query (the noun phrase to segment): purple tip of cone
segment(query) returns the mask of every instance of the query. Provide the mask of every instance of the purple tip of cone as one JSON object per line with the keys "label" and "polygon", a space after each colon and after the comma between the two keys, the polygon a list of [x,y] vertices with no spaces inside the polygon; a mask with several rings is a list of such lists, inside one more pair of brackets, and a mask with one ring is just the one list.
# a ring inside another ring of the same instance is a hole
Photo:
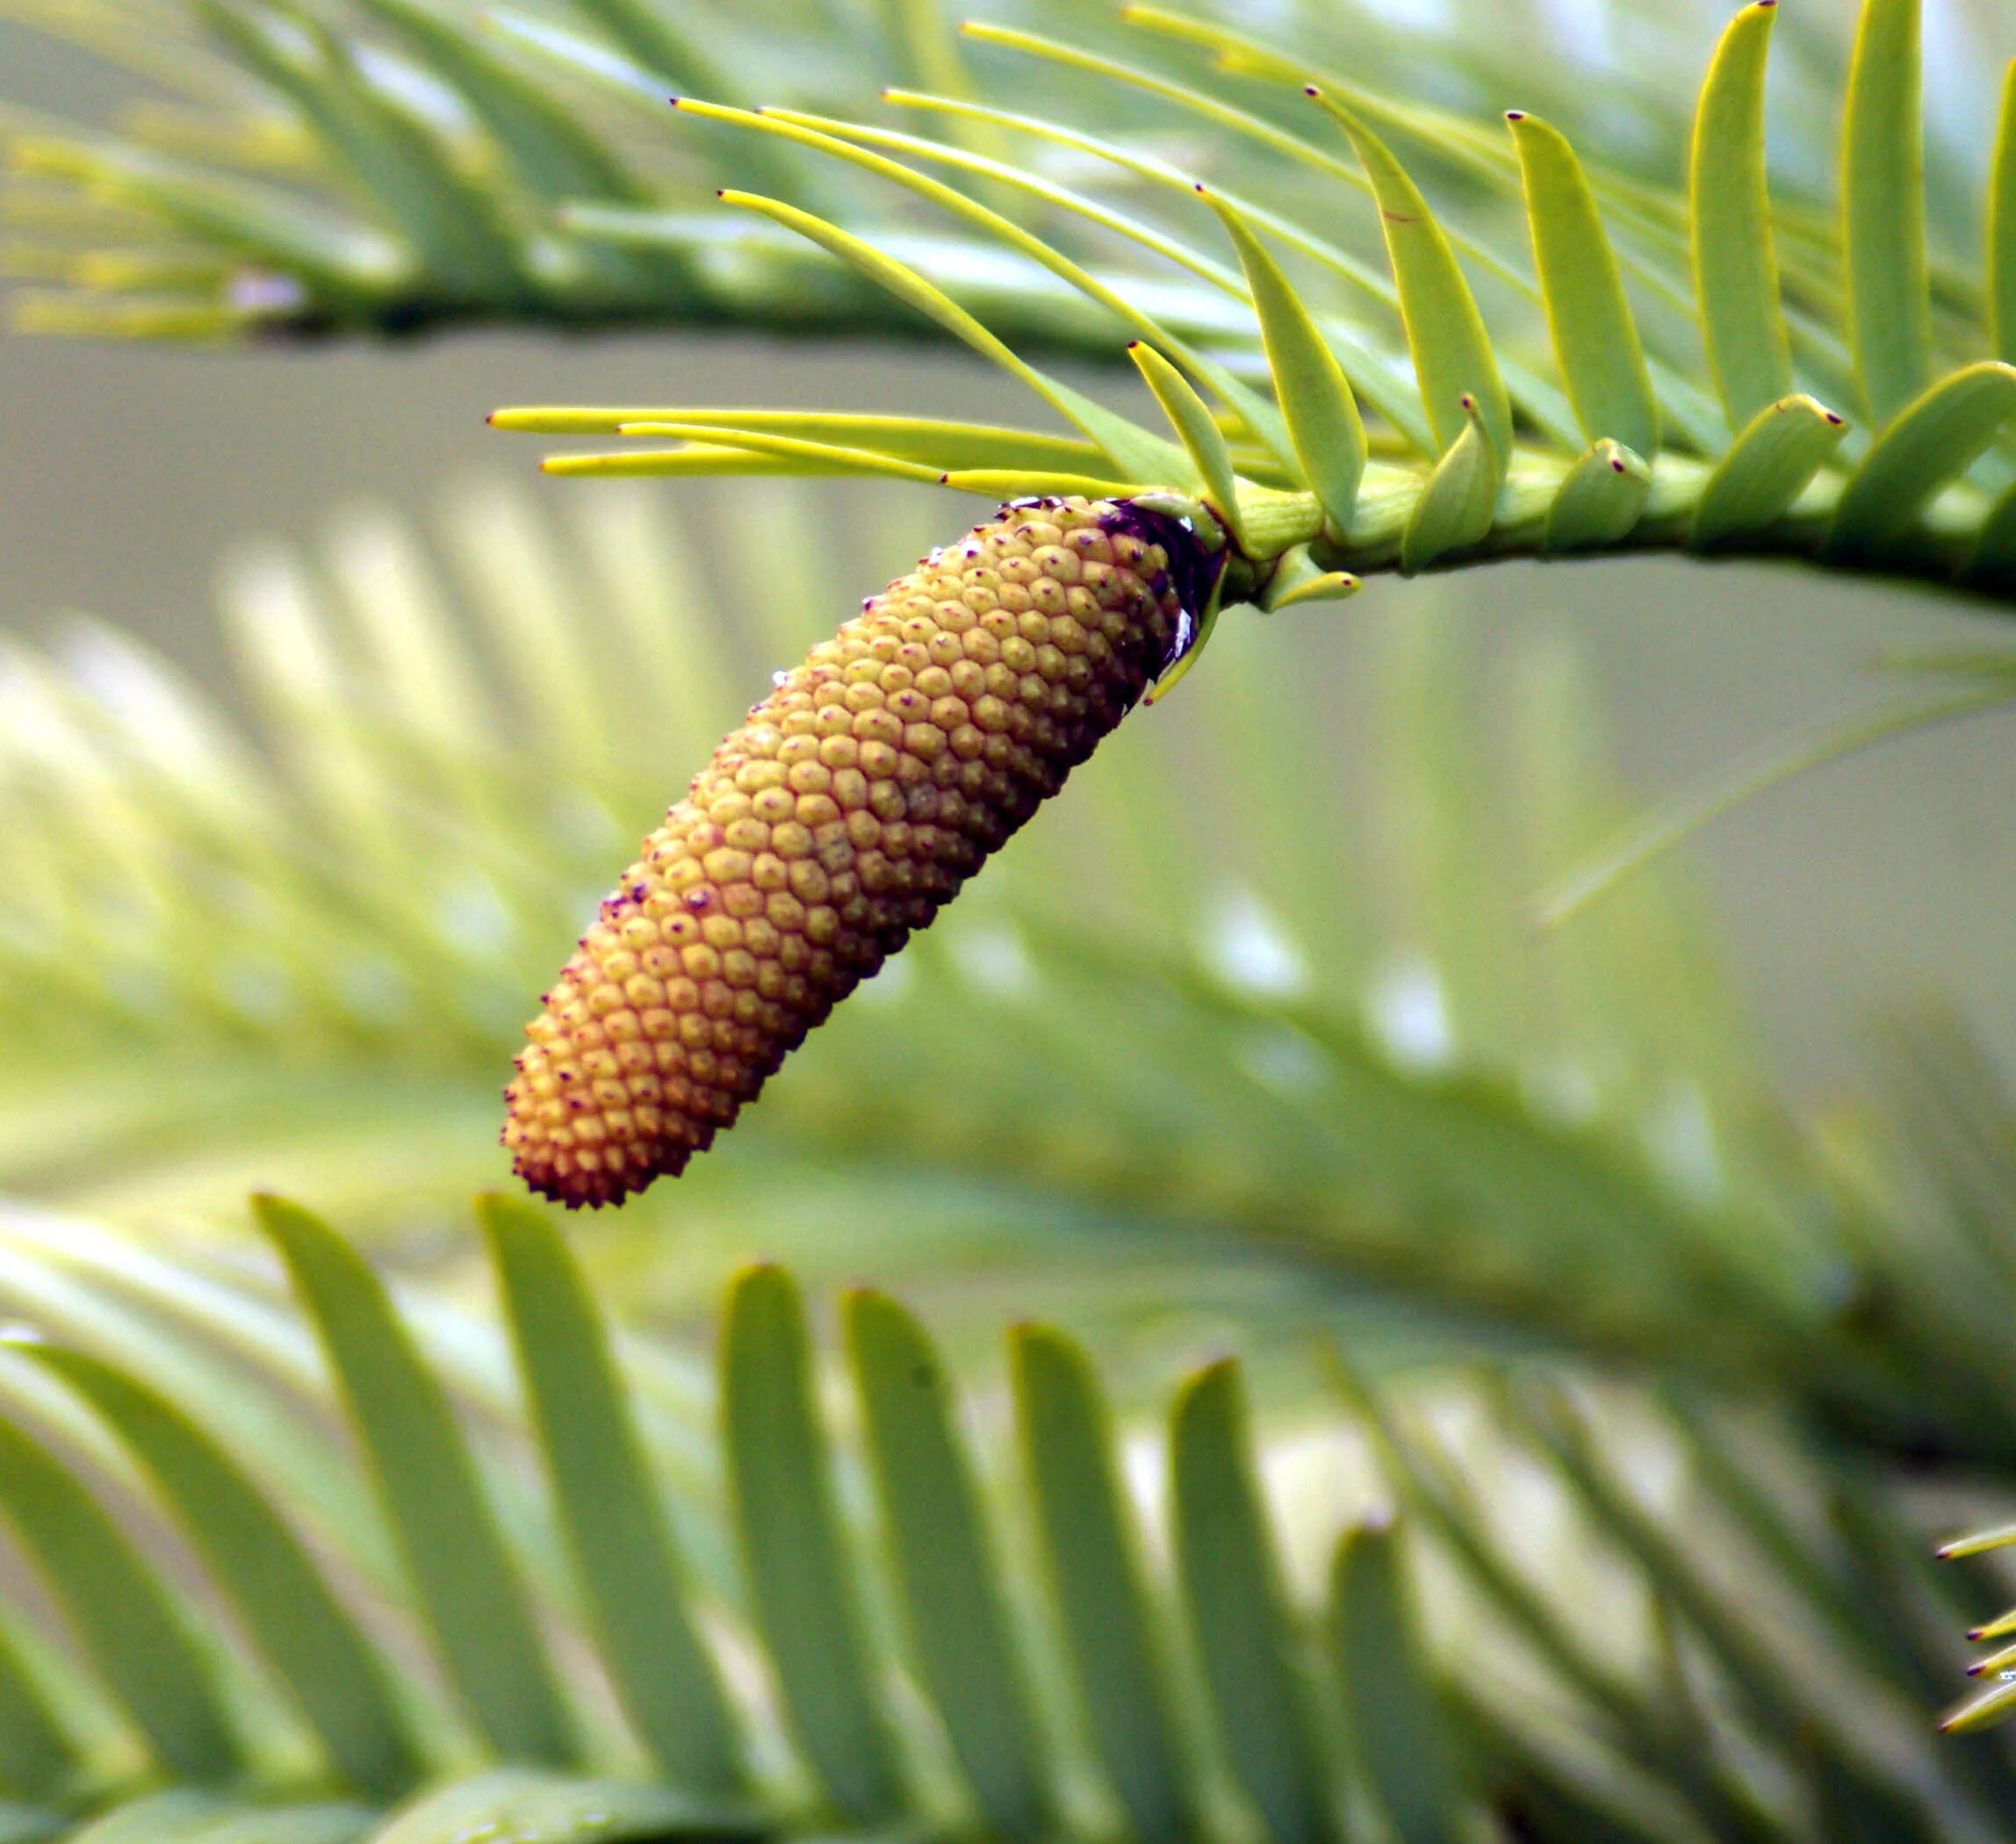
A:
{"label": "purple tip of cone", "polygon": [[1522,110],[1509,110],[1505,112],[1504,119],[1508,122],[1517,122],[1525,120],[1528,117],[1528,112]]}
{"label": "purple tip of cone", "polygon": [[671,95],[666,98],[668,104],[676,109],[680,105],[681,98],[676,95]]}
{"label": "purple tip of cone", "polygon": [[1830,424],[1839,427],[1845,425],[1845,418],[1836,413],[1827,412],[1826,418]]}
{"label": "purple tip of cone", "polygon": [[1626,472],[1625,465],[1621,458],[1613,457],[1609,464],[1614,471],[1621,474]]}
{"label": "purple tip of cone", "polygon": [[1316,97],[1321,94],[1318,86],[1312,83],[1304,85],[1304,94],[1312,98]]}

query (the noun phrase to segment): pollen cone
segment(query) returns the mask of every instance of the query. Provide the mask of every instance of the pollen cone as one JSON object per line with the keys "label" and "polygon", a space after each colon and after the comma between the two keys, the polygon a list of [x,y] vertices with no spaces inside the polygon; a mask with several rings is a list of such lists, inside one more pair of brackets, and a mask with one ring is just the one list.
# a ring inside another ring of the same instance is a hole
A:
{"label": "pollen cone", "polygon": [[623,875],[532,1020],[509,1087],[503,1142],[529,1187],[571,1207],[613,1203],[686,1166],[841,998],[905,943],[1065,781],[1187,644],[1213,566],[1184,525],[1127,501],[1019,502],[893,583],[791,672],[719,747]]}

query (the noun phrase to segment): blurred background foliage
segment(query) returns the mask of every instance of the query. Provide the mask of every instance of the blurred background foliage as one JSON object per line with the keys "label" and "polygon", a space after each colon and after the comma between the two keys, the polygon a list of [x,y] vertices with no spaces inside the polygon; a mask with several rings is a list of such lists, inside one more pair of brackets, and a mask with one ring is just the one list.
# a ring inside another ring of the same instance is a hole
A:
{"label": "blurred background foliage", "polygon": [[[997,1497],[1016,1477],[997,1343],[1011,1320],[1066,1328],[1097,1354],[1148,1519],[1157,1595],[1170,1585],[1156,1416],[1179,1372],[1241,1353],[1291,1604],[1314,1627],[1337,1533],[1398,1513],[1431,1645],[1421,1680],[1458,1766],[1424,1793],[1387,1771],[1429,1745],[1326,1717],[1323,1772],[1352,1835],[1990,1838],[2012,1808],[2003,1736],[1938,1739],[1929,1726],[1963,1684],[1962,1631],[1997,1610],[1995,1564],[1932,1570],[1934,1538],[2008,1517],[2016,1474],[2016,1130],[2005,957],[2007,732],[1991,724],[1788,791],[1703,890],[1675,860],[1552,933],[1532,922],[1534,894],[1642,803],[1796,711],[1868,696],[1877,647],[1993,637],[1983,618],[1899,591],[1670,565],[1502,570],[1465,582],[1382,586],[1345,609],[1246,616],[1164,710],[1129,723],[946,918],[816,1035],[760,1106],[678,1183],[571,1239],[645,1405],[646,1446],[701,1580],[730,1623],[750,1619],[697,1359],[724,1281],[753,1255],[788,1262],[817,1302],[865,1275],[917,1304],[971,1392],[978,1464]],[[316,1541],[364,1604],[410,1618],[277,1266],[243,1234],[245,1192],[277,1188],[320,1208],[399,1274],[403,1305],[454,1394],[572,1695],[608,1704],[470,1230],[471,1190],[497,1181],[496,1092],[529,1000],[638,833],[769,673],[960,515],[919,494],[745,480],[729,486],[466,487],[443,501],[443,457],[474,456],[476,413],[504,400],[750,397],[978,413],[992,383],[930,357],[620,342],[612,351],[461,334],[396,359],[336,349],[183,357],[8,342],[11,632],[0,660],[0,1300],[59,1344],[98,1351],[223,1428],[285,1502],[327,1478],[351,1518]],[[727,155],[613,83],[554,76],[616,5],[517,10],[487,46],[567,120],[594,119],[624,179],[595,214],[550,198],[478,148],[436,227],[505,212],[489,252],[371,220],[270,74],[248,85],[242,6],[38,7],[13,0],[0,71],[65,72],[55,39],[138,68],[116,146],[11,79],[21,317],[40,331],[232,334],[754,317],[792,338],[880,313],[760,245],[722,257],[704,206]],[[1458,4],[1265,22],[1363,81],[1470,112],[1549,112],[1616,162],[1670,178],[1716,10]],[[687,10],[693,63],[669,74],[718,94],[860,111],[879,81],[990,91],[929,9]],[[133,200],[61,219],[105,163],[157,178],[198,168],[356,259],[312,301],[176,245],[150,276],[131,256]],[[6,1579],[84,1764],[20,1834],[48,1834],[82,1790],[124,1796],[163,1757],[30,1533]],[[2011,45],[1991,5],[1933,7],[1930,201],[1944,253],[1972,249],[1991,90]],[[1789,6],[1774,69],[1774,175],[1797,209],[1825,205],[1847,15]],[[68,1398],[0,1364],[0,1407],[163,1550],[151,1496]],[[41,619],[54,594],[23,587],[73,561],[122,617],[147,594],[133,570],[210,530],[238,537],[212,616],[189,559],[154,622]],[[410,74],[432,15],[382,4],[324,16],[447,139],[477,131]],[[906,1747],[937,1762],[937,1812],[972,1814],[914,1656],[886,1665]],[[916,251],[1043,339],[1082,338],[953,241]],[[1170,158],[1273,185],[1209,125],[1105,121]],[[428,1696],[467,1701],[439,1617],[397,1668]],[[1292,1833],[1242,1773],[1207,1801],[1214,1826]],[[1084,42],[1184,66],[1181,47],[1069,11]],[[226,1414],[234,1380],[299,1394],[284,1430]],[[318,1788],[298,1732],[256,1758],[255,1784]],[[702,1824],[641,1804],[623,1823],[652,1836]],[[353,508],[303,545],[328,485]],[[513,1753],[464,1732],[436,1761]],[[1019,1525],[999,1545],[1012,1572],[1034,1553]],[[853,1478],[850,1520],[887,1536]]]}
{"label": "blurred background foliage", "polygon": [[[1306,118],[1300,84],[1319,79],[1412,110],[1389,125],[1463,206],[1492,207],[1491,164],[1455,124],[1495,117],[1513,94],[1624,178],[1669,185],[1681,169],[1701,66],[1724,11],[1706,0],[1653,10],[1523,0],[1494,14],[1487,36],[1456,0],[1172,12],[1145,5],[1093,10],[1019,0],[971,21],[911,0],[667,9],[637,0],[534,0],[479,11],[394,0],[306,7],[287,0],[10,0],[4,15],[125,71],[146,87],[106,125],[81,133],[31,95],[14,98],[9,263],[30,288],[16,313],[41,329],[199,337],[255,328],[400,331],[451,320],[765,323],[812,332],[918,330],[853,279],[766,227],[723,217],[712,199],[724,179],[904,236],[900,253],[961,295],[1012,342],[1055,342],[1113,361],[1108,326],[1035,268],[902,203],[872,181],[785,144],[694,123],[668,133],[667,96],[860,116],[878,96],[921,99],[880,113],[1064,185],[1105,178],[1102,145],[1134,157],[1129,207],[1160,216],[1146,166],[1166,162],[1231,195],[1251,188],[1287,219],[1324,210],[1336,179],[1296,155],[1278,131]],[[1928,75],[1940,97],[1927,143],[1927,199],[1942,310],[1965,303],[1995,110],[1998,19],[1989,0],[1956,0],[1934,11]],[[1771,173],[1796,301],[1803,261],[1825,244],[1853,10],[1788,10],[1772,65]],[[1153,299],[1171,325],[1242,336],[1210,292],[1096,238],[1097,260],[1158,277]],[[1657,249],[1657,192],[1624,190],[1620,214]],[[1031,118],[1076,125],[1078,145],[1031,136]],[[1044,228],[1062,214],[1024,198],[1011,207]]]}

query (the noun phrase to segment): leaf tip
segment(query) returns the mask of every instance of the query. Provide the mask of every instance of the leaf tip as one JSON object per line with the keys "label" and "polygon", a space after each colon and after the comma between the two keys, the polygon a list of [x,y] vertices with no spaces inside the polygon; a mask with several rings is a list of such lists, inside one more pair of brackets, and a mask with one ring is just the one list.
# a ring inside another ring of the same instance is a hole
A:
{"label": "leaf tip", "polygon": [[1183,1394],[1187,1397],[1235,1387],[1239,1379],[1240,1364],[1235,1355],[1226,1353],[1204,1363],[1185,1379]]}
{"label": "leaf tip", "polygon": [[249,1194],[248,1203],[256,1224],[262,1233],[280,1244],[284,1251],[319,1235],[333,1235],[319,1219],[303,1207],[275,1192],[256,1189]]}
{"label": "leaf tip", "polygon": [[525,1198],[499,1188],[485,1188],[477,1192],[472,1198],[472,1208],[479,1224],[486,1232],[495,1233],[513,1221],[538,1218],[542,1214],[539,1207]]}
{"label": "leaf tip", "polygon": [[726,1291],[731,1314],[738,1307],[745,1309],[753,1302],[767,1298],[774,1300],[796,1298],[795,1285],[788,1270],[775,1260],[758,1257],[741,1265],[731,1276]]}

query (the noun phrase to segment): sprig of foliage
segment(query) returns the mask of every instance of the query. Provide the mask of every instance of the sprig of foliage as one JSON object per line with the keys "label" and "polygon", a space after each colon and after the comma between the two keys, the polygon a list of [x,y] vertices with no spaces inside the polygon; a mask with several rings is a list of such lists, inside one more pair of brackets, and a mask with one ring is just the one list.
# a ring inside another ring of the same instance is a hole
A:
{"label": "sprig of foliage", "polygon": [[[1764,73],[1775,5],[1748,6],[1725,31],[1696,110],[1688,193],[1660,196],[1579,158],[1564,135],[1524,111],[1509,111],[1502,147],[1464,123],[1408,114],[1356,87],[1304,83],[1309,122],[1291,130],[1037,34],[979,28],[986,40],[1159,95],[1370,198],[1392,278],[1328,235],[1199,181],[1239,259],[1235,271],[1197,243],[951,144],[846,120],[682,101],[680,112],[745,126],[760,144],[817,154],[898,186],[1103,306],[1135,338],[1179,446],[1083,407],[913,266],[829,217],[744,191],[724,199],[809,239],[1031,385],[1083,438],[1072,467],[1025,453],[1019,467],[983,462],[973,432],[948,424],[879,436],[870,422],[777,417],[669,409],[501,413],[505,428],[680,438],[677,447],[553,460],[560,473],[727,473],[790,467],[928,479],[965,492],[1171,494],[1229,533],[1249,567],[1244,592],[1257,601],[1349,592],[1367,570],[1417,571],[1501,555],[1561,556],[1645,547],[1791,558],[2005,592],[2002,525],[2016,520],[2001,449],[2016,403],[1996,285],[1933,279],[1921,187],[1917,0],[1868,0],[1847,90],[1839,228],[1802,238],[1773,220],[1764,157]],[[1181,265],[1253,313],[1272,400],[1201,350],[1190,331],[982,198],[920,171],[918,162],[1013,187]],[[1249,74],[1282,81],[1307,65],[1225,30],[1156,17]],[[1438,212],[1388,144],[1395,128],[1466,171],[1470,188]],[[1492,234],[1508,198],[1523,201],[1532,261]],[[1991,209],[1984,276],[2009,264],[2007,214]],[[1188,181],[1107,148],[1109,162],[1170,190]],[[1024,118],[1022,130],[1087,148],[1086,138]],[[1322,278],[1298,287],[1275,256],[1278,249]]]}
{"label": "sprig of foliage", "polygon": [[[123,150],[29,143],[29,156],[148,212],[174,194],[196,234],[233,239],[253,263],[281,232],[317,242],[271,270],[295,313],[336,321],[492,312],[594,317],[672,301],[675,314],[896,325],[875,289],[899,271],[868,256],[863,234],[918,278],[910,304],[955,298],[1020,344],[1067,343],[1116,357],[1124,325],[1231,420],[1228,461],[1247,483],[1219,512],[1244,534],[1240,492],[1308,493],[1300,507],[1271,501],[1263,563],[1295,538],[1316,540],[1311,565],[1278,572],[1278,595],[1369,567],[1422,568],[1463,556],[1652,545],[1796,555],[1998,589],[2004,470],[1996,454],[2012,388],[2000,365],[2005,220],[1993,206],[1979,270],[1952,254],[1964,208],[1943,169],[1929,205],[1910,177],[1921,164],[1915,0],[1870,6],[1848,78],[1840,211],[1832,221],[1811,202],[1816,57],[1793,89],[1790,203],[1767,196],[1760,101],[1771,6],[1738,15],[1703,96],[1684,187],[1616,161],[1588,162],[1527,110],[1503,142],[1446,103],[1382,85],[1374,31],[1369,80],[1328,76],[1322,32],[1301,51],[1146,7],[1127,16],[1135,37],[1073,45],[1042,18],[975,29],[990,54],[1044,61],[1063,104],[1098,107],[1104,134],[998,108],[925,8],[874,52],[886,68],[938,72],[950,89],[891,93],[946,126],[937,139],[824,114],[745,113],[721,72],[766,64],[680,43],[653,9],[607,5],[593,21],[622,51],[532,18],[499,32],[402,0],[363,9],[368,30],[230,0],[212,0],[195,40],[168,11],[140,21],[133,48],[194,88],[229,94],[248,71],[326,170],[342,173],[385,222],[328,225],[275,197],[258,210],[211,180]],[[780,200],[740,230],[653,196],[553,83],[661,105],[670,86],[710,146],[707,178],[731,176]],[[839,456],[791,444],[824,437],[713,418],[749,440],[637,465],[680,470],[923,471],[914,443]],[[1029,483],[1033,464],[976,461],[972,441],[951,443],[939,469],[976,491]],[[1229,269],[1179,205],[1198,182],[1233,224],[1241,265]],[[1181,120],[1206,133],[1199,171],[1182,171],[1144,147],[1150,128]],[[1204,478],[1141,479],[1094,447],[1070,472],[1081,481],[1199,492]],[[1341,225],[1327,195],[1341,185],[1386,190],[1390,208]],[[1338,371],[1303,375],[1286,315],[1315,327]],[[1338,384],[1374,414],[1369,474],[1336,402]],[[818,225],[860,261],[835,270],[788,233]],[[192,324],[233,312],[189,297],[139,309]],[[932,208],[890,240],[891,179]],[[1419,217],[1381,273],[1379,226]],[[1239,380],[1266,361],[1279,411]],[[946,192],[917,163],[964,174],[971,193]],[[1177,72],[1200,52],[1221,70],[1195,84]],[[198,258],[172,245],[158,254],[162,277]],[[1230,348],[1235,369],[1194,362],[1206,344]],[[720,122],[763,128],[736,152]],[[1255,270],[1280,251],[1299,281]],[[683,421],[640,412],[609,428]],[[1090,195],[1067,169],[1111,179]],[[1465,395],[1482,419],[1465,444]],[[1332,120],[1292,100],[1307,86]],[[98,12],[77,28],[108,39]]]}
{"label": "sprig of foliage", "polygon": [[[1969,1733],[2005,1723],[2016,1711],[2016,1677],[2010,1669],[2016,1655],[2008,1646],[1993,1644],[2016,1631],[2016,1609],[1968,1629],[1969,1640],[1991,1643],[1991,1650],[1968,1665],[1968,1675],[1985,1680],[1983,1689],[1958,1704],[1945,1718],[1942,1726],[1951,1733]],[[1972,1534],[1943,1545],[1938,1552],[1942,1561],[1967,1559],[2006,1549],[2016,1543],[2016,1529],[2001,1527]]]}
{"label": "sprig of foliage", "polygon": [[[77,1221],[0,1214],[0,1293],[26,1324],[0,1352],[0,1513],[61,1620],[52,1632],[11,1584],[0,1605],[0,1811],[12,1837],[436,1844],[496,1833],[543,1840],[881,1834],[1327,1838],[1379,1824],[1411,1840],[1464,1837],[1488,1816],[1535,1838],[1835,1837],[1846,1812],[1898,1840],[1983,1836],[2012,1790],[1998,1743],[1936,1744],[1912,1712],[1930,1653],[1911,1617],[1913,1531],[1880,1482],[1770,1426],[1558,1374],[1372,1391],[1348,1372],[1320,1451],[1264,1411],[1257,1445],[1240,1365],[1224,1358],[1184,1379],[1161,1430],[1112,1417],[1093,1365],[1062,1332],[1026,1322],[1011,1333],[1006,1396],[967,1394],[917,1319],[885,1293],[857,1289],[840,1301],[845,1382],[818,1355],[796,1285],[774,1265],[747,1268],[729,1288],[714,1382],[682,1354],[617,1335],[549,1217],[503,1199],[480,1207],[503,1328],[381,1277],[318,1218],[270,1199],[256,1213],[299,1305],[285,1308],[270,1268],[148,1258]],[[1684,1484],[1650,1489],[1617,1464],[1654,1451]],[[1137,1460],[1162,1453],[1163,1489],[1143,1495]]]}

